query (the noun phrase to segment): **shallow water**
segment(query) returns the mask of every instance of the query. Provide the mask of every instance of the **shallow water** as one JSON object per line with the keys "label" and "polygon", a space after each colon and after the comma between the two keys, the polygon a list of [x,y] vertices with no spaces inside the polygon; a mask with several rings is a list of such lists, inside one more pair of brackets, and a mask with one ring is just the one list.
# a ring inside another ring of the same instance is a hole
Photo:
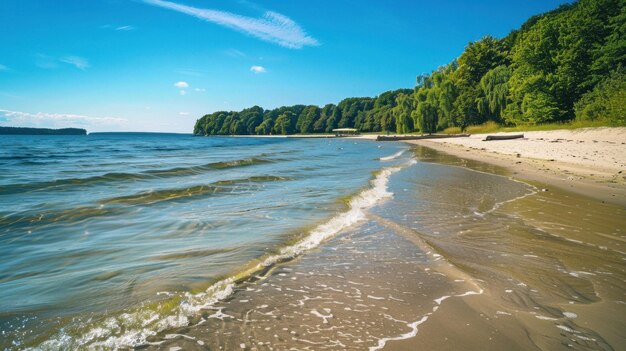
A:
{"label": "shallow water", "polygon": [[[407,148],[403,145],[387,144],[383,146],[367,141],[228,138],[199,138],[188,135],[156,134],[93,134],[88,136],[1,136],[0,141],[0,287],[3,297],[0,301],[0,349],[32,346],[52,340],[61,350],[81,338],[84,331],[102,327],[99,323],[112,316],[131,315],[147,328],[163,329],[156,319],[147,324],[139,315],[152,310],[157,302],[166,303],[175,311],[187,294],[201,293],[221,279],[238,273],[253,261],[270,255],[287,244],[307,234],[307,230],[347,207],[343,200],[368,186],[374,172],[391,162],[379,159]],[[123,328],[108,328],[109,337],[125,337]],[[125,342],[130,345],[141,342],[132,336]],[[184,324],[184,319],[165,323]],[[158,319],[169,317],[166,311]]]}

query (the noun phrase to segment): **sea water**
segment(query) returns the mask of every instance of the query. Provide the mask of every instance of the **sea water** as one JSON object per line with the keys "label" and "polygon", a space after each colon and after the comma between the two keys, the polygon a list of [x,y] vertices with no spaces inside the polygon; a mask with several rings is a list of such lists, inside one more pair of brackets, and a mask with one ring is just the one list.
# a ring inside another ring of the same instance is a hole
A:
{"label": "sea water", "polygon": [[300,254],[332,236],[342,229],[363,219],[361,210],[385,197],[388,177],[408,161],[405,145],[353,139],[321,139],[198,137],[176,134],[105,133],[83,136],[0,136],[0,349],[23,349],[31,347],[62,349],[93,345],[98,340],[108,341],[101,347],[140,346],[151,334],[189,323],[200,310],[228,294],[234,282],[275,263]]}

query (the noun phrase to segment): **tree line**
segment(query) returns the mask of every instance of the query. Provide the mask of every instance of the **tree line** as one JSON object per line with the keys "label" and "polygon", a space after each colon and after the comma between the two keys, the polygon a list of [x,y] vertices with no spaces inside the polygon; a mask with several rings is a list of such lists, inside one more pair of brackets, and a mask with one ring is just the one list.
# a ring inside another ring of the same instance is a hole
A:
{"label": "tree line", "polygon": [[626,125],[626,3],[622,0],[580,0],[543,14],[531,17],[519,29],[500,39],[489,36],[468,44],[463,53],[452,62],[428,74],[418,75],[414,89],[402,89],[385,92],[374,98],[366,97],[347,98],[336,104],[328,104],[323,107],[298,105],[266,110],[256,106],[240,111],[219,111],[204,116],[197,121],[193,132],[197,135],[223,135],[242,134],[255,135],[309,133],[327,133],[336,128],[356,128],[362,132],[431,133],[451,127],[465,127],[492,121],[505,125],[531,125],[579,120],[598,120],[608,125]]}

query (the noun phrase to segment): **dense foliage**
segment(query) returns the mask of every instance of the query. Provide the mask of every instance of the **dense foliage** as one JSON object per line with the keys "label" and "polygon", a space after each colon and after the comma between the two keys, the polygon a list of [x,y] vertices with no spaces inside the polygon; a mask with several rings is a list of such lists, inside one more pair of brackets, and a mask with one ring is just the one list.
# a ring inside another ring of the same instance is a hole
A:
{"label": "dense foliage", "polygon": [[337,105],[329,104],[323,107],[298,105],[266,111],[257,106],[238,112],[216,112],[198,119],[194,130],[197,135],[323,133],[338,127],[354,127],[363,132],[389,132],[406,133],[416,131],[430,133],[450,127],[461,128],[490,121],[510,125],[532,125],[578,119],[603,121],[610,125],[625,125],[626,87],[626,2],[622,0],[580,0],[544,14],[532,17],[518,30],[501,39],[488,36],[469,44],[459,58],[427,75],[418,76],[415,89],[404,89],[386,92],[375,98],[347,98]]}

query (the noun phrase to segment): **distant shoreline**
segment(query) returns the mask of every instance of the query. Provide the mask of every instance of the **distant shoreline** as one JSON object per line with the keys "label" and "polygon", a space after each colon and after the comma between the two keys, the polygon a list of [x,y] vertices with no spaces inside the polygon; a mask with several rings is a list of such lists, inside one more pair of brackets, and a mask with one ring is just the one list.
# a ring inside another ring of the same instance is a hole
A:
{"label": "distant shoreline", "polygon": [[0,126],[0,135],[87,135],[87,130],[79,128],[63,128],[59,129],[41,128],[15,127],[6,127]]}

